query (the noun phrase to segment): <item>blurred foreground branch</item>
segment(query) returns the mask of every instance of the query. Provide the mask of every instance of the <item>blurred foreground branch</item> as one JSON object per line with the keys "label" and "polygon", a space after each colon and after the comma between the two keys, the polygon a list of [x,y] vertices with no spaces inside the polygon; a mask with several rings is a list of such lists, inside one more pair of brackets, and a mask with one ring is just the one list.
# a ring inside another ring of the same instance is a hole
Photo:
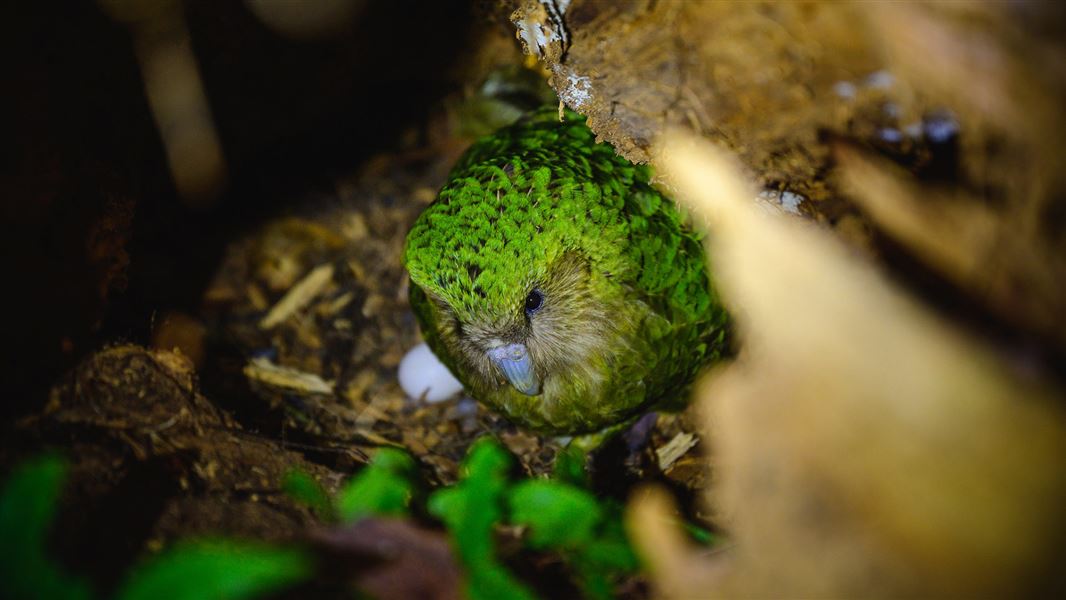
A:
{"label": "blurred foreground branch", "polygon": [[1066,539],[1062,507],[1066,504],[1066,416],[1049,385],[1019,380],[995,353],[916,303],[823,231],[800,221],[758,211],[732,163],[704,142],[676,132],[663,139],[660,168],[680,190],[680,199],[711,225],[709,250],[720,291],[736,316],[744,350],[737,362],[708,379],[701,395],[721,477],[709,500],[723,515],[737,549],[714,559],[694,561],[657,516],[666,509],[661,498],[631,507],[631,522],[662,594],[674,597],[1047,595],[1064,588],[1060,551]]}

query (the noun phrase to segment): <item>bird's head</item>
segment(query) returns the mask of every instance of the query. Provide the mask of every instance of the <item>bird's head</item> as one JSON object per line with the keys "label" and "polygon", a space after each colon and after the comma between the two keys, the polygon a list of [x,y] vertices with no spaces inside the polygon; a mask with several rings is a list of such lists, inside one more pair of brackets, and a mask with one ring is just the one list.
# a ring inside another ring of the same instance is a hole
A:
{"label": "bird's head", "polygon": [[[616,247],[625,230],[603,218],[597,223],[583,198],[547,189],[548,176],[525,178],[522,173],[500,171],[500,179],[506,178],[505,190],[486,189],[480,181],[453,182],[419,218],[408,237],[403,259],[413,281],[432,302],[436,329],[454,359],[460,362],[469,383],[493,389],[506,384],[525,395],[538,396],[551,376],[581,377],[577,370],[592,356],[600,356],[610,345],[605,342],[616,333],[609,292],[611,260],[602,249]],[[565,195],[569,203],[559,201]]]}
{"label": "bird's head", "polygon": [[575,252],[569,252],[557,257],[550,265],[537,265],[518,261],[513,271],[526,271],[525,276],[515,272],[496,278],[504,287],[476,291],[482,274],[492,279],[492,271],[482,271],[467,284],[466,278],[445,287],[420,278],[412,270],[412,282],[421,287],[433,305],[437,327],[452,352],[482,384],[490,386],[509,385],[522,394],[533,396],[541,394],[546,378],[552,375],[566,375],[592,354],[602,352],[605,339],[613,329],[608,317],[608,304],[596,296],[587,258]]}

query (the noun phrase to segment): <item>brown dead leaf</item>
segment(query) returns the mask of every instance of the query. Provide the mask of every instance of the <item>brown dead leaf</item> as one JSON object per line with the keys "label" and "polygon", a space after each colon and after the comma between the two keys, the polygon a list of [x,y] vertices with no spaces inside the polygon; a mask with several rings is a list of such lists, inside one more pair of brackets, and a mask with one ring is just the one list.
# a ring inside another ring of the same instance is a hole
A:
{"label": "brown dead leaf", "polygon": [[[730,566],[671,559],[672,567],[657,562],[660,589],[675,596],[953,596],[1038,594],[1062,585],[1056,550],[1066,539],[1066,468],[1066,416],[1047,383],[1020,380],[979,341],[953,328],[900,291],[828,235],[810,225],[754,210],[748,190],[724,156],[685,135],[666,137],[663,168],[682,192],[680,198],[711,224],[710,252],[721,294],[734,311],[743,346],[741,358],[706,381],[702,394],[720,477],[708,501],[722,510],[735,548]],[[633,519],[647,556],[686,556],[675,535],[659,531],[653,516],[664,512],[654,507],[635,509]],[[709,587],[693,587],[710,569],[717,575]]]}
{"label": "brown dead leaf", "polygon": [[406,521],[391,519],[368,518],[343,528],[319,531],[312,538],[316,549],[329,559],[326,568],[336,577],[343,577],[359,590],[381,600],[417,600],[428,599],[449,600],[461,598],[462,575],[457,562],[451,551],[447,537],[443,533],[419,528]]}

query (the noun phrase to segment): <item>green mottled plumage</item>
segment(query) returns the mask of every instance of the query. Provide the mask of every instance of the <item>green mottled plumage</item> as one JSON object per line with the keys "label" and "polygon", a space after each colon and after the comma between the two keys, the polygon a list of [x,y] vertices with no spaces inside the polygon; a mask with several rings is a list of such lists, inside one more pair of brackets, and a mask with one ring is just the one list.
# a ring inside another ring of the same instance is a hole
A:
{"label": "green mottled plumage", "polygon": [[[404,261],[412,279],[411,300],[427,343],[476,398],[527,427],[560,434],[589,433],[620,423],[652,405],[678,401],[702,365],[727,353],[727,318],[709,282],[699,236],[686,226],[673,203],[649,186],[649,171],[616,155],[610,146],[598,143],[578,114],[569,112],[561,123],[554,109],[544,109],[474,144],[456,165],[438,197],[417,220],[407,238]],[[513,388],[484,354],[491,345],[514,342],[526,343],[536,373],[543,382],[542,394],[529,397]],[[525,313],[525,298],[534,287],[543,293],[543,307],[534,314]]]}

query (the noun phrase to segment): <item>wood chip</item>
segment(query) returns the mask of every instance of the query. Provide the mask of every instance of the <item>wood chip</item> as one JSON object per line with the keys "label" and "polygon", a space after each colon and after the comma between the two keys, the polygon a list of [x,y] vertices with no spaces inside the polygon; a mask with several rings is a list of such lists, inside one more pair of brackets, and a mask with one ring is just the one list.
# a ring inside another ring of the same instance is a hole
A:
{"label": "wood chip", "polygon": [[682,432],[678,434],[665,445],[656,450],[660,471],[667,471],[676,461],[684,455],[698,443],[698,439],[695,434]]}
{"label": "wood chip", "polygon": [[325,306],[322,311],[323,316],[331,316],[337,314],[349,304],[355,296],[352,292],[346,292]]}
{"label": "wood chip", "polygon": [[335,267],[330,263],[325,263],[314,268],[298,283],[289,290],[281,300],[277,302],[260,322],[259,327],[264,330],[272,328],[287,319],[290,315],[304,307],[316,297],[332,279]]}
{"label": "wood chip", "polygon": [[265,358],[253,358],[243,369],[245,376],[252,380],[274,388],[314,394],[332,394],[334,390],[334,382],[325,380],[315,374],[277,365]]}

